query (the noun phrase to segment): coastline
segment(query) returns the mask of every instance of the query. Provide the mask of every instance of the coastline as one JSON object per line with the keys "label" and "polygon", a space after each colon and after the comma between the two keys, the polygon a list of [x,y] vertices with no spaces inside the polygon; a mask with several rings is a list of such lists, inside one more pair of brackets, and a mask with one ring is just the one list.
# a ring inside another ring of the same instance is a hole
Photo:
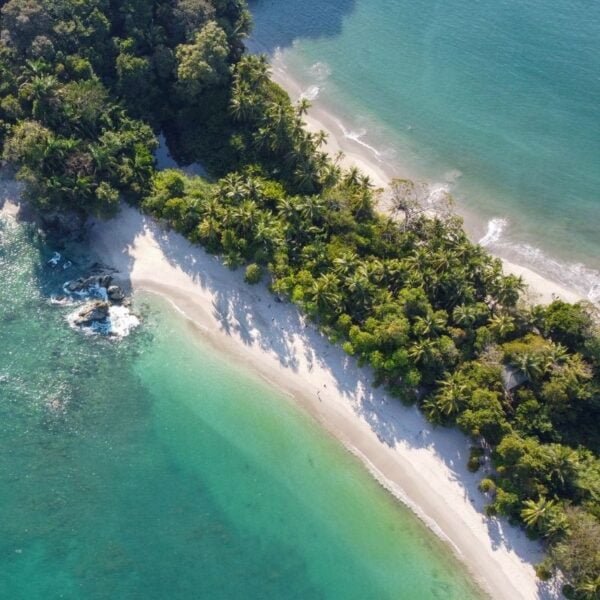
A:
{"label": "coastline", "polygon": [[[486,500],[477,487],[482,474],[469,472],[466,467],[470,444],[466,437],[456,429],[433,428],[415,407],[407,407],[371,385],[372,377],[369,369],[360,367],[337,346],[332,344],[290,304],[277,302],[264,285],[250,286],[244,282],[243,270],[229,271],[218,259],[132,208],[124,206],[120,214],[110,221],[93,223],[90,239],[90,248],[118,270],[116,278],[134,291],[145,291],[160,295],[194,325],[199,336],[232,361],[245,365],[300,406],[360,460],[381,485],[407,506],[454,551],[476,582],[490,597],[502,600],[560,598],[560,592],[536,578],[534,567],[543,557],[541,546],[502,519],[485,517],[483,511]],[[14,216],[18,211],[19,184],[6,179],[0,193],[0,213]]]}
{"label": "coastline", "polygon": [[[315,132],[322,130],[328,135],[324,148],[332,157],[341,152],[345,155],[340,164],[346,168],[355,166],[368,176],[377,188],[386,188],[391,179],[399,176],[411,178],[411,173],[401,173],[398,165],[392,165],[376,159],[375,149],[357,139],[347,136],[340,121],[322,105],[316,104],[309,109],[309,113],[304,118],[308,130]],[[488,248],[488,251],[502,261],[505,273],[521,276],[528,287],[525,295],[528,301],[548,304],[555,298],[572,303],[588,300],[584,295],[544,276],[527,266],[516,263],[496,254]],[[303,95],[302,87],[289,72],[280,59],[271,62],[272,72],[272,79],[288,92],[294,101]],[[467,231],[472,235],[478,224],[475,216],[461,212],[460,216],[464,219]]]}
{"label": "coastline", "polygon": [[323,336],[290,304],[276,302],[264,285],[251,287],[244,282],[242,270],[230,271],[216,258],[173,232],[167,231],[132,208],[124,207],[118,217],[106,223],[95,222],[91,236],[92,249],[119,270],[122,283],[129,283],[134,291],[141,290],[161,295],[196,326],[199,335],[232,360],[246,365],[301,406],[358,457],[383,486],[408,506],[436,533],[447,541],[475,579],[490,596],[503,600],[555,598],[557,592],[536,579],[533,565],[542,559],[541,546],[527,539],[523,532],[500,519],[488,519],[483,513],[485,498],[476,488],[481,475],[469,473],[466,467],[469,445],[468,439],[456,430],[431,427],[415,407],[406,407],[370,385],[371,374]]}

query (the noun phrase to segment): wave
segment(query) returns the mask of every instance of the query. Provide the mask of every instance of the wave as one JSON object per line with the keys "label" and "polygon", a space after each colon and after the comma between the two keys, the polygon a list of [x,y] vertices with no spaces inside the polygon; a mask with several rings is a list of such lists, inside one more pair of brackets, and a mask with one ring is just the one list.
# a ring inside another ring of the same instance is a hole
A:
{"label": "wave", "polygon": [[383,153],[373,146],[369,144],[362,139],[367,133],[366,129],[361,129],[358,131],[348,130],[340,120],[336,119],[335,121],[338,126],[342,132],[345,138],[353,141],[367,149],[380,161]]}
{"label": "wave", "polygon": [[[494,254],[516,263],[530,268],[544,277],[576,292],[583,297],[595,303],[600,303],[600,272],[579,263],[562,262],[545,254],[542,250],[526,243],[511,241],[506,236],[509,225],[509,221],[501,216],[488,220],[486,233],[477,242]],[[397,153],[394,144],[383,150],[365,141],[367,135],[372,139],[379,139],[379,124],[369,119],[369,129],[361,126],[346,126],[334,110],[328,112],[344,137],[363,147],[380,163],[384,163],[392,172],[396,171],[395,159]],[[323,62],[316,62],[302,70],[305,79],[308,74],[309,86],[302,95],[309,99],[315,99],[319,96],[325,96],[325,87],[323,83],[332,75],[331,67]],[[448,169],[440,179],[443,183],[429,183],[426,200],[432,210],[448,195],[463,174],[460,169]],[[293,68],[289,66],[284,53],[280,51],[275,53],[272,64],[293,77]],[[351,122],[357,120],[352,117]]]}
{"label": "wave", "polygon": [[315,85],[313,85],[308,88],[308,89],[301,93],[300,98],[302,99],[306,99],[310,101],[311,101],[315,100],[318,96],[321,90],[319,86]]}
{"label": "wave", "polygon": [[100,335],[109,336],[120,339],[130,334],[140,323],[140,319],[125,305],[110,305],[108,316],[104,321],[94,321],[90,326],[80,326],[75,323],[84,302],[91,299],[96,300],[109,301],[107,288],[95,283],[81,290],[72,292],[68,288],[68,280],[63,286],[64,295],[58,297],[52,296],[49,303],[61,306],[68,306],[77,305],[76,309],[65,318],[71,327],[88,335]]}
{"label": "wave", "polygon": [[59,252],[55,251],[52,257],[46,263],[52,267],[56,267],[59,264],[62,259],[62,255]]}
{"label": "wave", "polygon": [[109,316],[108,320],[109,324],[109,334],[121,338],[130,334],[132,330],[133,330],[140,325],[140,320],[128,307],[114,305],[109,308]]}
{"label": "wave", "polygon": [[488,221],[486,233],[478,242],[479,245],[486,247],[499,241],[503,232],[508,224],[507,220],[502,218],[495,218]]}
{"label": "wave", "polygon": [[600,272],[580,263],[573,263],[563,262],[548,255],[542,250],[527,243],[513,242],[505,238],[509,223],[505,218],[494,218],[488,221],[486,234],[477,242],[497,254],[517,263],[529,267],[548,279],[557,282],[566,288],[574,291],[594,304],[600,304]]}
{"label": "wave", "polygon": [[327,63],[319,61],[312,65],[309,69],[309,73],[319,81],[322,82],[329,78],[332,72],[331,69]]}
{"label": "wave", "polygon": [[76,321],[79,315],[80,306],[74,311],[66,316],[66,320],[72,328],[87,335],[97,335],[108,336],[120,339],[126,337],[136,328],[140,325],[140,320],[128,307],[124,306],[112,305],[109,309],[109,314],[107,319],[103,321],[94,321],[88,326],[77,325]]}

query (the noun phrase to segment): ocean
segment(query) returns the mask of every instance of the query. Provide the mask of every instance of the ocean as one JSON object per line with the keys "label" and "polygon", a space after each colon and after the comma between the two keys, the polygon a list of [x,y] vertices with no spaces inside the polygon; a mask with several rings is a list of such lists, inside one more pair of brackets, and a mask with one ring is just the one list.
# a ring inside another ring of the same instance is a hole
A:
{"label": "ocean", "polygon": [[76,307],[53,302],[66,280],[84,274],[92,257],[60,248],[61,256],[29,226],[0,218],[0,525],[0,599],[199,599],[406,599],[475,600],[483,597],[447,546],[377,484],[360,463],[294,403],[253,374],[207,345],[194,327],[157,296],[136,295],[134,308],[141,321],[135,329],[121,328],[122,337],[85,334],[70,327],[68,317]]}
{"label": "ocean", "polygon": [[340,129],[334,133],[347,136],[398,176],[417,178],[450,189],[473,237],[494,253],[531,268],[593,300],[600,301],[600,36],[600,3],[581,0],[453,0],[418,2],[407,0],[249,0],[255,24],[249,47],[270,55],[276,68],[283,69],[302,86],[304,96],[336,116]]}

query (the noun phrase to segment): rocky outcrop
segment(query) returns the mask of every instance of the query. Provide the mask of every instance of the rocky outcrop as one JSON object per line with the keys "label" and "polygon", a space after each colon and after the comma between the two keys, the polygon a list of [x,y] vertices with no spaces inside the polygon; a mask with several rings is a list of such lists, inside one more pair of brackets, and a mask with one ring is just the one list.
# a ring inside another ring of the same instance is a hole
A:
{"label": "rocky outcrop", "polygon": [[99,275],[96,275],[84,278],[80,278],[70,281],[65,284],[65,290],[73,294],[89,293],[92,289],[103,288],[108,290],[109,287],[118,287],[116,286],[111,286],[112,280],[112,275],[108,274],[103,274]]}
{"label": "rocky outcrop", "polygon": [[110,301],[114,303],[119,304],[123,302],[126,297],[124,292],[119,286],[115,285],[111,285],[107,287],[107,295]]}
{"label": "rocky outcrop", "polygon": [[88,327],[97,322],[105,322],[109,316],[110,306],[108,302],[101,300],[92,300],[94,301],[87,302],[78,312],[73,322],[78,326],[84,326]]}

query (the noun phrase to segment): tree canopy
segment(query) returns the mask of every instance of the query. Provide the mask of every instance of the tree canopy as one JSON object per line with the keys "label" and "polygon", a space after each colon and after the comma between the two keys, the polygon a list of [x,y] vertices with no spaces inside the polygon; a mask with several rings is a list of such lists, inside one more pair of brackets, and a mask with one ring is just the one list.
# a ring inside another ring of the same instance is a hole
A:
{"label": "tree canopy", "polygon": [[[376,384],[385,385],[400,401],[417,403],[434,425],[459,427],[474,443],[469,468],[487,467],[481,488],[489,499],[488,514],[503,514],[548,545],[548,557],[539,574],[558,569],[566,576],[565,593],[576,599],[599,598],[600,528],[600,338],[593,306],[555,301],[546,307],[526,305],[521,299],[522,280],[503,275],[501,262],[470,241],[444,198],[433,215],[426,208],[426,187],[410,181],[394,181],[391,187],[391,213],[378,212],[379,195],[357,169],[345,170],[322,150],[326,134],[308,132],[302,120],[309,103],[293,104],[285,92],[271,81],[265,57],[244,55],[243,42],[251,19],[243,0],[89,0],[11,0],[0,4],[0,139],[4,159],[13,164],[32,204],[42,212],[64,211],[103,216],[115,213],[122,198],[135,204],[211,252],[220,253],[231,268],[245,265],[245,279],[252,285],[265,278],[275,294],[294,303],[360,363],[372,367]],[[171,150],[180,162],[202,161],[215,179],[190,178],[175,170],[156,171],[153,156],[158,131],[165,131]]]}

